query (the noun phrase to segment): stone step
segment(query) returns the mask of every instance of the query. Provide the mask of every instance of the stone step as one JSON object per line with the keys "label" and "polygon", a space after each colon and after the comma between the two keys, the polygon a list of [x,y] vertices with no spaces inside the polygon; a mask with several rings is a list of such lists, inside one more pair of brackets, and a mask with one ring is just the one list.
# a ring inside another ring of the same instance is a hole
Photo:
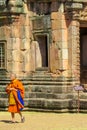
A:
{"label": "stone step", "polygon": [[39,72],[37,71],[41,72],[42,70],[42,72],[46,71],[47,72],[48,71],[48,67],[46,67],[38,68],[40,67],[36,68],[36,72]]}
{"label": "stone step", "polygon": [[72,103],[72,100],[70,99],[62,99],[64,100],[58,99],[48,99],[40,98],[42,99],[38,98],[30,98],[29,101],[29,107],[32,108],[30,107],[35,108],[40,108],[47,109],[45,108],[53,109],[57,109],[61,108],[59,109],[65,108],[69,108],[69,104],[71,100]]}
{"label": "stone step", "polygon": [[8,98],[8,96],[6,92],[0,92],[0,98]]}
{"label": "stone step", "polygon": [[0,108],[7,107],[8,105],[8,98],[0,98]]}
{"label": "stone step", "polygon": [[[38,98],[29,98],[29,108],[40,108],[47,109],[45,108],[54,109],[66,109],[66,108],[70,109],[77,108],[78,107],[77,100],[67,99],[48,99],[40,98],[42,99]],[[80,108],[82,109],[83,108],[87,109],[87,100],[83,99],[84,100],[80,99]]]}
{"label": "stone step", "polygon": [[[25,98],[27,97],[28,99],[28,97],[31,98],[39,98],[52,99],[67,99],[78,100],[78,94],[75,92],[71,93],[73,92],[65,93],[50,93],[44,92],[40,92],[36,91],[38,92],[33,92],[31,91],[30,93],[30,90],[28,94],[26,91]],[[79,99],[83,100],[87,99],[87,94],[86,94],[82,92],[79,96]]]}
{"label": "stone step", "polygon": [[0,92],[5,92],[6,88],[6,86],[0,86]]}
{"label": "stone step", "polygon": [[[64,85],[62,85],[50,84],[51,85],[47,84],[45,85],[41,84],[37,85],[39,84],[29,84],[25,85],[24,83],[25,90],[26,92],[30,91],[35,92],[41,92],[54,93],[60,93],[64,92],[64,93],[73,91],[71,92],[75,91],[74,90],[73,86],[69,85],[70,86]],[[3,87],[1,84],[0,88],[0,92],[5,92],[6,88],[7,87],[3,85]]]}
{"label": "stone step", "polygon": [[[0,98],[0,108],[3,108],[8,107],[8,98]],[[24,106],[27,107],[28,107],[29,103],[29,98],[25,98],[24,101]]]}
{"label": "stone step", "polygon": [[78,98],[83,99],[87,99],[87,93],[84,93],[84,92],[78,96],[80,97]]}
{"label": "stone step", "polygon": [[42,81],[44,80],[40,81],[36,80],[38,81],[34,80],[31,80],[33,81],[28,81],[28,84],[32,84],[41,85],[73,85],[69,82],[61,82],[49,81]]}
{"label": "stone step", "polygon": [[63,86],[59,85],[61,86],[55,85],[57,86],[53,85],[29,85],[29,91],[35,92],[39,92],[52,93],[66,93],[75,92],[73,88],[74,87],[68,86]]}
{"label": "stone step", "polygon": [[[42,92],[44,93],[38,92],[29,92],[29,98],[39,98],[52,99],[72,99],[77,98],[77,94],[73,95],[71,94],[73,93],[63,94],[62,92],[62,94],[48,93]],[[26,97],[26,96],[25,95],[25,97]]]}
{"label": "stone step", "polygon": [[[32,92],[28,91],[25,91],[25,98],[40,98],[53,99],[78,99],[78,94],[77,93],[73,93],[73,95],[70,91],[70,93],[53,93],[39,92],[34,92],[30,91]],[[85,94],[86,93],[81,93],[79,97],[79,98],[83,100],[86,99],[87,99],[87,93]],[[8,98],[8,96],[6,92],[0,92],[0,98]]]}
{"label": "stone step", "polygon": [[27,83],[32,84],[30,83],[36,84],[34,83],[39,84],[71,84],[73,79],[71,78],[58,77],[54,77],[56,78],[50,76],[50,77],[46,75],[43,76],[39,74],[40,75],[35,75],[34,73],[34,75],[26,79],[23,79],[23,83],[26,84]]}
{"label": "stone step", "polygon": [[[73,96],[72,93],[64,93],[66,94],[60,93],[62,94],[58,93],[50,93],[46,92],[48,93],[44,92],[35,92],[25,91],[25,98],[32,98],[30,97],[35,98],[48,98],[59,99],[70,98],[74,98],[75,94]],[[0,98],[8,98],[8,94],[5,92],[0,92]],[[85,98],[87,97],[86,95]],[[77,95],[77,94],[76,93],[76,95]]]}
{"label": "stone step", "polygon": [[[6,85],[0,85],[0,92],[6,92]],[[29,84],[25,85],[24,83],[24,87],[26,92],[29,91]]]}
{"label": "stone step", "polygon": [[[24,83],[25,91],[25,96],[24,100],[25,104],[25,107],[29,108],[33,108],[39,109],[37,108],[46,109],[56,109],[69,108],[70,106],[73,107],[73,103],[77,97],[77,95],[75,96],[76,92],[74,90],[71,81],[73,80],[62,77],[56,78],[51,77],[48,73],[47,78],[44,70],[44,73],[42,72],[32,76],[26,79],[22,79],[23,85]],[[11,81],[8,79],[3,79],[1,80],[0,89],[0,107],[7,107],[8,101],[7,95],[5,91],[6,87],[6,85]],[[3,105],[3,103],[4,99],[5,101]],[[39,73],[39,70],[38,71]]]}
{"label": "stone step", "polygon": [[[55,109],[53,110],[57,109],[55,110],[63,109],[67,109],[65,108],[70,109],[77,108],[77,99],[72,100],[74,99],[53,99],[39,98],[25,98],[24,100],[25,108],[31,108],[36,109],[34,108],[39,109],[37,108],[42,109],[50,109],[48,110],[53,109],[51,110]],[[8,106],[8,98],[0,98],[0,108],[7,108]],[[83,109],[83,108],[87,109],[87,99],[80,99],[80,108]]]}
{"label": "stone step", "polygon": [[[64,79],[66,78],[61,78],[57,77],[59,78],[47,77],[49,78],[45,77],[44,78],[40,76],[41,77],[30,77],[26,79],[21,79],[24,85],[30,84],[34,83],[32,84],[56,84],[60,85],[65,84],[71,84],[72,83],[72,79],[66,79],[68,78]],[[4,79],[0,80],[0,86],[7,86],[8,83],[10,83],[10,80],[8,79]]]}
{"label": "stone step", "polygon": [[26,82],[31,81],[38,81],[36,80],[41,81],[39,80],[43,81],[41,80],[46,81],[50,81],[63,82],[72,82],[73,79],[72,78],[58,77],[54,77],[44,74],[46,75],[39,75],[41,74],[36,75],[38,74],[34,74],[25,79],[24,77],[23,81],[25,82],[28,81]]}
{"label": "stone step", "polygon": [[31,77],[35,78],[33,77],[40,78],[52,78],[51,74],[46,72],[42,73],[44,72],[36,72],[38,73],[33,73],[33,74],[29,76],[29,78]]}
{"label": "stone step", "polygon": [[[33,79],[32,77],[32,80],[27,80],[23,81],[23,84],[26,85],[34,84],[39,85],[72,85],[72,83],[71,82],[67,82],[66,80],[66,82],[62,82],[54,80],[45,80],[41,79],[43,80],[37,79]],[[1,81],[0,83],[0,87],[6,87],[7,86],[9,82],[8,83],[4,81]]]}

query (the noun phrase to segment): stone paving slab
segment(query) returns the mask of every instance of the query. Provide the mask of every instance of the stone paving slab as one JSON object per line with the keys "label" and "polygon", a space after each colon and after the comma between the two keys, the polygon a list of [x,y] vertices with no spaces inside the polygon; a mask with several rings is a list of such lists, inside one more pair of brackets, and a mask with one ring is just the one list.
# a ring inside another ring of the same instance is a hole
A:
{"label": "stone paving slab", "polygon": [[25,121],[24,123],[20,123],[20,117],[17,113],[15,116],[17,123],[15,123],[11,124],[10,122],[11,118],[10,113],[6,112],[0,112],[0,130],[87,130],[87,114],[85,113],[60,113],[62,114],[58,113],[52,113],[30,112],[23,112],[23,114],[25,117]]}

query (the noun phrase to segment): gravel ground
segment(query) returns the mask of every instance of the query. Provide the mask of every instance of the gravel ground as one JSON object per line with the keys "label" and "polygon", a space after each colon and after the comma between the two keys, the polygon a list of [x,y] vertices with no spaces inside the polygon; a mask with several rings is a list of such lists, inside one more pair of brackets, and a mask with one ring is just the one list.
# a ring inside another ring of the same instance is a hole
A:
{"label": "gravel ground", "polygon": [[17,113],[15,116],[16,121],[17,121],[16,123],[12,123],[10,122],[11,118],[10,113],[8,112],[0,112],[0,130],[87,130],[87,114],[85,113],[52,113],[30,112],[23,112],[23,114],[25,117],[25,122],[23,123],[20,122],[20,117]]}

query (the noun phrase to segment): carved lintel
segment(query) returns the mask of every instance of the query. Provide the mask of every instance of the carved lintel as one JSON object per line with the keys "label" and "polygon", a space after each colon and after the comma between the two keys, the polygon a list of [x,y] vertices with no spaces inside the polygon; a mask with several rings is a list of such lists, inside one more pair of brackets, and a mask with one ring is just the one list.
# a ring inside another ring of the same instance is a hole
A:
{"label": "carved lintel", "polygon": [[80,11],[79,14],[79,19],[82,20],[87,21],[87,4],[84,8],[84,10]]}
{"label": "carved lintel", "polygon": [[21,0],[9,0],[8,3],[8,10],[12,13],[23,13],[23,8],[22,10],[23,6],[23,1]]}
{"label": "carved lintel", "polygon": [[2,7],[6,7],[6,0],[1,0],[0,3],[0,9]]}
{"label": "carved lintel", "polygon": [[73,20],[79,20],[79,11],[73,11],[72,14],[73,18],[72,16]]}
{"label": "carved lintel", "polygon": [[87,5],[86,5],[83,10],[75,11],[73,11],[73,19],[77,19],[81,21],[87,21]]}
{"label": "carved lintel", "polygon": [[83,9],[83,4],[81,3],[76,3],[70,2],[66,2],[65,7],[65,8],[67,11],[70,10],[79,10]]}
{"label": "carved lintel", "polygon": [[[85,6],[78,4],[80,5],[79,8],[76,9],[75,7],[78,5],[76,5],[72,8],[71,9],[72,5],[72,4],[71,2],[71,7],[69,4],[67,8],[66,4],[65,7],[66,11],[65,9],[66,13],[67,15],[68,13],[68,17],[69,15],[71,19],[83,21],[87,21],[87,4],[83,5]],[[80,9],[80,7],[81,7],[81,8]]]}

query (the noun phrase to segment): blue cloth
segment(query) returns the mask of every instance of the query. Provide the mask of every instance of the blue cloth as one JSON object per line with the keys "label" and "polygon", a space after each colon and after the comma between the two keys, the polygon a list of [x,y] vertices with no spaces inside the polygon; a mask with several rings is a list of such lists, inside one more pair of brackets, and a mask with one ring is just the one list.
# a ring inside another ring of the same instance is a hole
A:
{"label": "blue cloth", "polygon": [[[21,104],[24,106],[24,101],[21,96],[19,89],[17,92],[18,98]],[[20,108],[21,111],[23,108]]]}

